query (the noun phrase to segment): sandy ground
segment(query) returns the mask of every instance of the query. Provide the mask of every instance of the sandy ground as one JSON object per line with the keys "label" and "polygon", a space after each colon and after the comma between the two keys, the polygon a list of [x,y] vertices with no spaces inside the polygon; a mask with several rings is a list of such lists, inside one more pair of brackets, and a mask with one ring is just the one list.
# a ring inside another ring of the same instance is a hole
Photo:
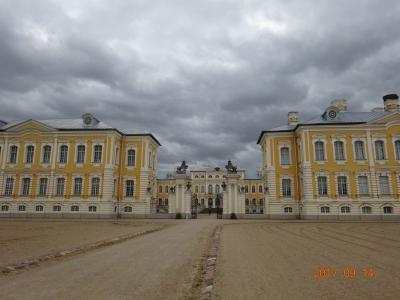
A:
{"label": "sandy ground", "polygon": [[51,220],[0,220],[0,267],[8,264],[20,262],[24,260],[55,252],[88,244],[98,241],[157,227],[164,223],[153,221],[123,221],[73,220],[69,221]]}
{"label": "sandy ground", "polygon": [[[215,292],[215,299],[364,299],[400,299],[400,223],[283,223],[264,222],[260,223],[227,225],[222,230],[221,243],[217,265]],[[346,273],[346,268],[354,268],[356,271],[354,279],[343,275],[352,273]],[[369,267],[375,272],[372,278],[367,277],[363,270]],[[326,270],[320,272],[318,267]]]}
{"label": "sandy ground", "polygon": [[1,297],[8,299],[150,299],[188,299],[192,294],[192,286],[197,274],[197,266],[202,255],[205,251],[210,236],[218,221],[214,220],[206,220],[182,221],[171,220],[167,223],[176,224],[162,230],[138,237],[121,243],[87,252],[59,261],[28,270],[19,274],[12,274],[5,276],[0,276],[0,285]]}

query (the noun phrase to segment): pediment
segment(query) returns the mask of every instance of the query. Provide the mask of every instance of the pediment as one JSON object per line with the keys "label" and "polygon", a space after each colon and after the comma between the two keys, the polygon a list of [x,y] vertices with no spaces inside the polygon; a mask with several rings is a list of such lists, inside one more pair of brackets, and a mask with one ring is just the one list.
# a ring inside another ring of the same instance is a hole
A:
{"label": "pediment", "polygon": [[375,119],[369,122],[369,124],[376,124],[383,125],[391,123],[397,123],[397,121],[400,125],[400,112],[394,112],[394,113]]}
{"label": "pediment", "polygon": [[45,132],[47,132],[54,131],[55,129],[54,128],[47,125],[38,121],[30,119],[14,125],[5,130],[7,131],[16,132],[34,131]]}

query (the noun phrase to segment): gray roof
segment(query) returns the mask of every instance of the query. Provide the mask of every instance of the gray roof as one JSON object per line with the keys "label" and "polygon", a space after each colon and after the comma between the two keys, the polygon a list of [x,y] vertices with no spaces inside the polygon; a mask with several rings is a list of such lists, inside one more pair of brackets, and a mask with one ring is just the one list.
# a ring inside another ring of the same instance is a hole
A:
{"label": "gray roof", "polygon": [[[72,129],[70,130],[83,129],[112,129],[114,128],[110,126],[101,121],[91,126],[85,126],[85,125],[82,118],[76,119],[58,119],[38,120],[34,120],[41,123],[47,126],[57,129],[65,130]],[[20,120],[18,121],[12,121],[7,124],[0,127],[1,130],[4,130],[25,122],[30,121],[28,120]]]}
{"label": "gray roof", "polygon": [[[337,124],[362,123],[366,123],[371,121],[391,114],[393,112],[378,111],[374,112],[339,112],[337,118],[334,120],[325,119],[321,116],[314,118],[304,122],[299,122],[299,126],[303,125],[324,124]],[[270,132],[277,131],[277,132],[282,131],[290,131],[294,130],[296,126],[283,125],[281,126],[266,130],[266,131]]]}

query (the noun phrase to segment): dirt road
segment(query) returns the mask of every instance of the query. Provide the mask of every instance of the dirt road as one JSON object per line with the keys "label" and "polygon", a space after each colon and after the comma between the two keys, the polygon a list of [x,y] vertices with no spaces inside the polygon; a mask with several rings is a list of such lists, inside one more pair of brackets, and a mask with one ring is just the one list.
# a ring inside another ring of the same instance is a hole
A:
{"label": "dirt road", "polygon": [[206,246],[207,240],[217,222],[216,220],[182,221],[172,221],[178,224],[159,231],[118,244],[86,253],[58,262],[38,267],[19,274],[0,277],[0,284],[1,298],[8,299],[181,299],[189,296],[193,280],[195,276],[195,266]]}
{"label": "dirt road", "polygon": [[226,225],[223,229],[217,267],[215,299],[308,299],[399,299],[400,291],[400,223],[262,223]]}

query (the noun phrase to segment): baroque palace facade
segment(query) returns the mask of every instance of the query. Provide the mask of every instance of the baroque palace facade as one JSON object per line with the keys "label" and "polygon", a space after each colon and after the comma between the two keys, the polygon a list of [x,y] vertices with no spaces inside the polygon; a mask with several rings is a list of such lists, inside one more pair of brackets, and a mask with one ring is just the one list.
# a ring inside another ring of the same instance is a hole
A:
{"label": "baroque palace facade", "polygon": [[221,208],[223,217],[233,217],[292,219],[389,219],[400,218],[400,114],[398,95],[392,94],[383,97],[384,107],[368,112],[348,112],[346,100],[336,100],[319,116],[305,122],[299,122],[297,112],[289,112],[287,125],[262,131],[257,142],[261,146],[262,168],[262,177],[257,179],[246,179],[244,170],[239,170],[229,161],[225,168],[207,168],[186,173],[187,165],[183,162],[173,178],[157,179],[157,154],[160,144],[152,134],[123,132],[100,121],[88,113],[77,119],[29,120],[8,123],[0,121],[0,217],[32,216],[52,217],[175,217],[178,213],[184,217],[193,217],[193,211],[200,212]]}
{"label": "baroque palace facade", "polygon": [[149,203],[156,186],[157,148],[161,145],[152,134],[124,133],[103,123],[90,114],[85,114],[79,119],[29,120],[0,124],[0,216],[71,216],[81,217],[95,216],[102,217],[113,216],[123,211],[135,211],[139,214],[144,214],[149,211]]}

